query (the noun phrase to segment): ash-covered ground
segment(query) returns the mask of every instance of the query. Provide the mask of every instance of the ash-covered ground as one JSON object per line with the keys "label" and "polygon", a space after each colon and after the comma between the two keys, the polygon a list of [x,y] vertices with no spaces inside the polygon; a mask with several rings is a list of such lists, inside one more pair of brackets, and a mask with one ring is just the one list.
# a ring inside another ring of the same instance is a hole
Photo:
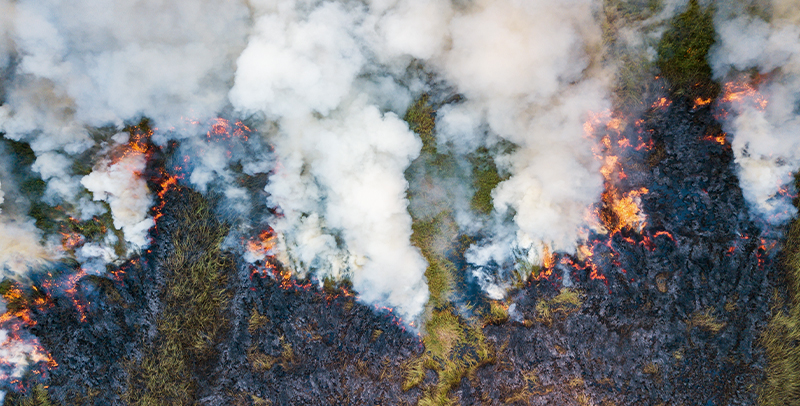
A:
{"label": "ash-covered ground", "polygon": [[[776,249],[750,217],[736,178],[729,145],[716,139],[721,133],[709,107],[694,108],[690,101],[680,99],[670,105],[649,110],[642,121],[625,129],[621,136],[642,138],[651,148],[627,157],[628,178],[619,187],[623,189],[649,188],[641,202],[648,221],[641,233],[628,229],[609,235],[593,235],[595,276],[582,260],[557,253],[550,276],[530,280],[509,299],[509,320],[484,325],[483,332],[494,349],[494,359],[463,378],[452,394],[459,404],[604,405],[753,405],[765,376],[765,356],[757,341],[770,315],[770,298],[777,287]],[[203,290],[189,292],[187,302],[177,302],[170,279],[187,277],[167,265],[179,246],[190,246],[183,267],[192,270],[217,248],[202,242],[203,237],[182,232],[186,221],[203,224],[210,234],[230,228],[211,213],[188,219],[186,207],[206,199],[188,188],[178,187],[167,191],[151,249],[114,270],[113,277],[84,276],[77,281],[74,295],[54,294],[48,297],[51,305],[32,311],[36,325],[30,329],[58,364],[42,377],[29,377],[30,382],[43,382],[54,404],[106,405],[147,404],[147,394],[154,390],[147,374],[155,374],[170,351],[178,353],[180,377],[186,385],[169,404],[314,405],[417,404],[426,387],[438,379],[430,370],[421,385],[404,391],[407,365],[425,351],[420,337],[389,312],[357,302],[349,286],[328,284],[321,289],[317,281],[286,279],[279,263],[249,264],[229,252],[220,251],[214,281],[219,282],[220,308],[208,327],[182,326],[193,334],[188,344],[168,338],[167,320],[187,318],[197,309],[192,295],[207,295]],[[9,394],[5,404],[14,404],[20,395]]]}

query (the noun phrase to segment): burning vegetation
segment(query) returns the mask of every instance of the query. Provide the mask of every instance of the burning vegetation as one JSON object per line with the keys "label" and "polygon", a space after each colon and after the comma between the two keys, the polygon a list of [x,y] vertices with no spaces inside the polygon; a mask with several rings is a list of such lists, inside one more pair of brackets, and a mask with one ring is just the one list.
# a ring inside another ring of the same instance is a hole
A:
{"label": "burning vegetation", "polygon": [[[85,150],[66,143],[51,150],[36,135],[2,134],[0,154],[10,151],[12,171],[1,166],[3,222],[30,218],[33,237],[49,262],[21,261],[38,270],[5,276],[0,289],[5,307],[0,318],[0,377],[6,405],[275,405],[388,404],[428,406],[526,404],[603,405],[650,404],[791,404],[800,394],[800,224],[792,222],[783,241],[781,221],[794,215],[791,208],[761,219],[748,203],[755,196],[737,176],[757,148],[745,146],[734,120],[768,117],[775,97],[768,89],[780,68],[719,85],[708,58],[718,34],[714,6],[694,0],[671,16],[662,2],[604,0],[600,26],[571,32],[590,5],[550,28],[580,53],[550,56],[508,65],[472,34],[489,26],[499,31],[498,42],[516,44],[549,32],[514,31],[545,23],[518,4],[479,1],[458,11],[448,2],[440,20],[416,26],[451,27],[438,49],[367,53],[359,24],[379,18],[334,2],[311,6],[303,19],[247,4],[252,19],[261,19],[237,64],[243,73],[204,72],[203,80],[236,79],[227,102],[237,111],[221,118],[182,119],[183,128],[155,128],[146,118],[126,127],[90,128]],[[255,54],[274,53],[318,82],[299,85],[289,70],[266,79],[251,71]],[[780,182],[761,206],[781,209],[797,188]],[[286,25],[285,48],[264,46],[273,33],[261,29]],[[416,277],[385,271],[406,262],[423,265]],[[619,61],[612,84],[601,82],[606,58]],[[628,31],[665,32],[656,45],[653,35],[628,43]],[[400,76],[381,64],[414,61]],[[794,163],[754,153],[753,157],[782,168]],[[44,163],[66,161],[75,157],[59,174]],[[392,9],[384,31],[400,31]],[[501,63],[487,78],[481,60]],[[320,54],[336,69],[316,69]],[[400,50],[410,44],[396,39],[383,41]],[[20,196],[12,199],[5,189],[18,186]],[[654,59],[640,43],[653,45]],[[15,119],[2,108],[0,120]],[[379,255],[383,269],[371,268]]]}

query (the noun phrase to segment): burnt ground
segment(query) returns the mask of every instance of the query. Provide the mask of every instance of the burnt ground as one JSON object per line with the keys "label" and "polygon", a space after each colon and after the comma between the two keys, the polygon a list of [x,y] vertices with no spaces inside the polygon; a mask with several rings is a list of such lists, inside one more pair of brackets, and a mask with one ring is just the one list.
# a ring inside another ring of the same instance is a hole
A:
{"label": "burnt ground", "polygon": [[[421,342],[415,333],[408,332],[392,314],[358,302],[344,287],[320,288],[318,283],[307,280],[281,284],[253,265],[238,261],[223,270],[231,297],[219,323],[224,325],[206,364],[193,366],[191,379],[196,383],[194,399],[183,399],[172,404],[228,405],[270,404],[291,405],[326,404],[416,404],[420,390],[402,391],[403,363],[422,352]],[[36,325],[30,328],[58,364],[43,377],[28,376],[27,383],[41,382],[47,386],[51,399],[61,405],[123,405],[123,393],[127,391],[128,373],[157,341],[159,316],[164,309],[163,297],[164,275],[158,264],[172,253],[171,235],[180,224],[176,216],[182,199],[181,190],[167,193],[168,201],[153,233],[154,243],[147,252],[114,270],[114,278],[87,276],[80,278],[71,294],[63,293],[70,285],[65,282],[77,269],[62,269],[41,276],[35,285],[50,294],[47,306],[32,311]],[[9,395],[4,404],[13,404],[17,396]],[[59,289],[44,288],[54,281]],[[76,307],[76,300],[87,308]]]}
{"label": "burnt ground", "polygon": [[[629,178],[620,186],[624,191],[646,186],[650,190],[641,200],[649,221],[641,233],[624,230],[612,236],[593,235],[596,262],[604,279],[593,279],[580,260],[560,255],[551,277],[530,282],[514,294],[510,321],[482,329],[496,350],[497,360],[463,379],[453,395],[461,405],[531,404],[584,405],[755,405],[758,385],[764,380],[765,358],[756,338],[769,317],[769,302],[775,288],[774,251],[761,242],[761,228],[750,219],[737,179],[730,146],[713,141],[720,131],[709,108],[694,111],[688,101],[676,101],[665,109],[649,111],[641,124],[624,130],[627,138],[643,137],[651,149],[628,157]],[[421,389],[402,390],[404,364],[424,351],[417,334],[404,330],[390,314],[359,303],[342,288],[320,289],[316,281],[282,283],[236,258],[224,271],[231,294],[209,364],[195,367],[191,379],[197,384],[193,403],[205,405],[374,405],[417,404]],[[180,193],[170,193],[151,250],[123,265],[115,278],[83,277],[72,296],[52,291],[49,306],[32,312],[37,323],[31,330],[60,365],[42,379],[55,403],[65,405],[121,405],[129,367],[155,339],[163,277],[159,262],[171,254],[170,230],[178,221],[170,207],[179,205]],[[543,318],[536,304],[554,298],[562,290],[562,274],[569,273],[573,291],[580,291],[581,305]],[[75,298],[89,305],[83,313],[75,306]],[[64,276],[75,270],[61,269]]]}
{"label": "burnt ground", "polygon": [[[480,370],[471,384],[461,384],[460,404],[494,404],[513,403],[539,405],[601,404],[632,405],[756,405],[757,388],[764,379],[765,356],[757,344],[758,332],[765,326],[769,316],[769,300],[774,288],[773,252],[761,247],[760,228],[751,221],[737,180],[730,147],[712,139],[721,133],[709,109],[693,111],[689,101],[677,101],[662,112],[650,112],[638,130],[653,142],[649,154],[631,156],[628,165],[640,170],[628,179],[628,189],[646,186],[650,192],[643,196],[643,207],[649,219],[642,234],[623,231],[610,238],[597,236],[596,262],[607,280],[591,279],[588,270],[567,268],[576,289],[582,291],[583,306],[573,313],[559,313],[550,324],[537,321],[536,301],[554,297],[562,286],[563,260],[549,279],[534,281],[514,297],[518,319],[530,320],[485,328],[485,334],[502,348],[498,364]],[[636,138],[636,129],[630,128],[628,136]]]}

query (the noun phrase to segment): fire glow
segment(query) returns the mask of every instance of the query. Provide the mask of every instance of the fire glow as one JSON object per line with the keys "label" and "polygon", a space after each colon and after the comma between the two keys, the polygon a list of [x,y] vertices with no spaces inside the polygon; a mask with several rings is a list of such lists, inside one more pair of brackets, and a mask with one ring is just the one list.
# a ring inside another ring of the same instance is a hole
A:
{"label": "fire glow", "polygon": [[[8,307],[5,313],[0,316],[0,335],[3,339],[0,345],[0,373],[0,379],[6,381],[12,378],[20,378],[22,372],[27,365],[31,365],[31,370],[34,375],[45,376],[48,370],[55,368],[59,365],[42,346],[37,339],[27,333],[27,329],[36,325],[36,321],[31,316],[31,306],[42,309],[50,305],[44,297],[39,297],[31,303],[25,298],[19,285],[13,282],[2,295]],[[16,384],[18,390],[25,390],[24,384],[19,379],[15,379],[11,382]],[[26,359],[15,358],[12,354],[19,354],[24,353]]]}

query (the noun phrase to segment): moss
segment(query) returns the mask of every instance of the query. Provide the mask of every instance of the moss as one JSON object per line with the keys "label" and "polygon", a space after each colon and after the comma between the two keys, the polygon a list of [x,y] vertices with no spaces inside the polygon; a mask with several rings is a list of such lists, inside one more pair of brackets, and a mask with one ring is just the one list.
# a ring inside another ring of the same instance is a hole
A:
{"label": "moss", "polygon": [[696,0],[690,0],[686,10],[674,18],[671,22],[670,28],[664,33],[657,49],[657,59],[656,63],[661,72],[671,85],[673,93],[690,97],[715,98],[719,91],[719,86],[712,81],[712,71],[707,61],[707,55],[714,42],[715,34],[713,19],[713,7],[703,9]]}
{"label": "moss", "polygon": [[420,136],[423,144],[422,151],[432,154],[436,154],[436,141],[434,133],[435,121],[435,111],[429,102],[429,96],[424,94],[409,108],[405,115],[404,119],[409,125],[410,129]]}
{"label": "moss", "polygon": [[229,300],[229,293],[226,288],[227,278],[226,273],[234,266],[229,257],[219,248],[228,230],[228,226],[217,221],[213,215],[210,203],[199,194],[187,189],[181,189],[182,198],[176,201],[176,212],[174,216],[180,223],[167,231],[174,250],[160,264],[166,280],[158,295],[164,306],[156,321],[158,336],[145,351],[142,360],[130,360],[125,367],[128,373],[127,389],[122,398],[127,404],[140,406],[159,405],[185,405],[194,404],[198,370],[214,353],[213,349],[227,323],[223,311]]}

